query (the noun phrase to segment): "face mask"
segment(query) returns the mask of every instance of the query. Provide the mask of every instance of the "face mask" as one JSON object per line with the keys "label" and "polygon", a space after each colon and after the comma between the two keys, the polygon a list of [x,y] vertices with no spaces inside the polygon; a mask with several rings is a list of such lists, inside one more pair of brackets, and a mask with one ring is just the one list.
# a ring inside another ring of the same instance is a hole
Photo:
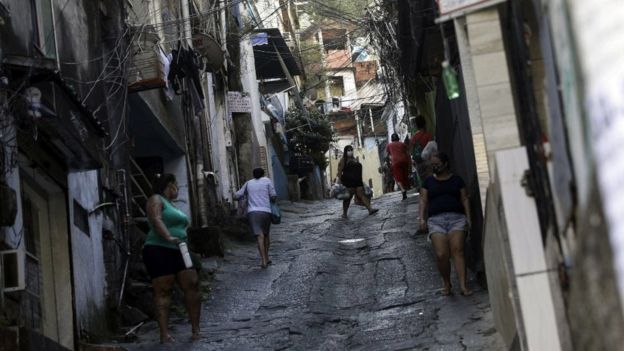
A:
{"label": "face mask", "polygon": [[353,151],[348,151],[347,154],[348,157],[353,157]]}
{"label": "face mask", "polygon": [[446,166],[444,165],[437,165],[433,167],[432,166],[434,174],[435,173],[438,174],[442,172],[446,169]]}

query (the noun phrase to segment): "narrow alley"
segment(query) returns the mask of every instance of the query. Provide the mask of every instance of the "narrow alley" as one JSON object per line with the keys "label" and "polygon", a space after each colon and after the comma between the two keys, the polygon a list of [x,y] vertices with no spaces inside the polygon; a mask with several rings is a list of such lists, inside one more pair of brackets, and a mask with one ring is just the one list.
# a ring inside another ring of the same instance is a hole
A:
{"label": "narrow alley", "polygon": [[446,297],[439,294],[440,282],[426,235],[414,236],[418,196],[411,193],[407,201],[401,201],[400,192],[383,195],[373,202],[381,211],[370,217],[362,207],[351,208],[349,220],[340,219],[340,202],[333,200],[299,203],[283,203],[283,223],[272,227],[271,266],[265,270],[260,268],[257,251],[253,242],[228,242],[225,259],[206,259],[203,264],[216,266],[209,299],[202,304],[202,340],[194,343],[189,342],[190,331],[186,320],[172,318],[172,330],[178,342],[169,346],[158,345],[157,325],[152,321],[141,328],[137,342],[123,347],[129,350],[423,350],[504,350],[503,342],[495,330],[487,294],[474,280],[469,281],[476,292],[470,297],[460,296],[456,287],[453,296]]}

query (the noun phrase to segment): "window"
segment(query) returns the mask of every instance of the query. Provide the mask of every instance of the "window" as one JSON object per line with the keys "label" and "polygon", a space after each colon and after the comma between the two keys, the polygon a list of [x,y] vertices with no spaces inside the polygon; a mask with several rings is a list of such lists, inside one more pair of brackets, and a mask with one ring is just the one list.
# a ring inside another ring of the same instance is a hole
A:
{"label": "window", "polygon": [[339,76],[335,76],[337,77],[331,77],[329,81],[330,83],[330,93],[332,97],[341,96],[345,95],[344,94],[344,88],[343,77]]}
{"label": "window", "polygon": [[74,199],[73,204],[74,214],[73,212],[74,220],[74,225],[78,228],[85,234],[88,236],[90,236],[89,224],[88,211],[83,207]]}
{"label": "window", "polygon": [[36,45],[44,56],[50,58],[56,58],[56,52],[53,16],[52,0],[33,0],[33,18],[35,27],[34,34],[35,38],[34,39]]}

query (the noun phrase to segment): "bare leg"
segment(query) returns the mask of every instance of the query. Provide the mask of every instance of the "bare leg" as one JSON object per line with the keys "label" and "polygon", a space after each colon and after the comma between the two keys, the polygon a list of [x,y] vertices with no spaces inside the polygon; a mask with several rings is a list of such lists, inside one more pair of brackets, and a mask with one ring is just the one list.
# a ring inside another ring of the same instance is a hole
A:
{"label": "bare leg", "polygon": [[451,254],[453,258],[455,267],[460,283],[460,288],[463,295],[467,296],[472,294],[471,290],[467,288],[466,283],[466,271],[464,255],[464,239],[465,235],[463,231],[455,231],[449,233],[449,242]]}
{"label": "bare leg", "polygon": [[259,252],[261,257],[261,262],[262,260],[261,266],[262,268],[266,268],[268,260],[267,255],[265,249],[264,238],[264,234],[259,234],[261,235],[257,235],[257,244]]}
{"label": "bare leg", "polygon": [[168,331],[168,319],[171,300],[172,287],[175,281],[175,275],[168,275],[156,278],[151,281],[154,289],[155,295],[154,297],[158,324],[160,333],[160,343],[167,343],[175,341]]}
{"label": "bare leg", "polygon": [[197,272],[193,269],[188,269],[177,273],[177,280],[184,293],[185,303],[188,314],[191,322],[192,332],[192,340],[199,340],[199,333],[200,329],[199,325],[201,306],[201,297],[199,292]]}
{"label": "bare leg", "polygon": [[349,206],[353,196],[353,190],[351,189],[346,190],[350,193],[350,197],[347,199],[343,200],[343,213],[342,217],[346,219],[347,218],[348,218],[347,214]]}
{"label": "bare leg", "polygon": [[355,196],[363,203],[368,210],[369,214],[373,214],[379,211],[377,210],[379,209],[372,208],[371,205],[370,200],[364,193],[364,188],[362,187],[358,187],[355,192]]}
{"label": "bare leg", "polygon": [[265,234],[264,237],[264,247],[267,258],[267,264],[271,264],[271,260],[269,258],[270,238],[270,234]]}
{"label": "bare leg", "polygon": [[444,287],[442,291],[443,295],[448,295],[451,293],[450,270],[451,269],[449,259],[450,258],[449,241],[447,236],[443,234],[439,233],[433,233],[431,236],[432,243],[436,257],[436,263],[443,280]]}

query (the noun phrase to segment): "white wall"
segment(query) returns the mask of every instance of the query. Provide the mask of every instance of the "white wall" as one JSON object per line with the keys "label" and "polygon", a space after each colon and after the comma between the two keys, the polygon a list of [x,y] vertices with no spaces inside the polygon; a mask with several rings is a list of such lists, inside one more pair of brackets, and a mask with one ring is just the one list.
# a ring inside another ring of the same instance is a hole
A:
{"label": "white wall", "polygon": [[208,122],[210,125],[211,139],[211,154],[213,166],[217,181],[217,190],[220,198],[226,201],[232,202],[232,192],[230,178],[231,174],[228,164],[228,154],[226,140],[225,136],[229,129],[225,120],[227,113],[225,106],[220,103],[225,103],[225,99],[221,99],[218,107],[216,104],[215,93],[213,87],[213,74],[209,73],[207,77]]}
{"label": "white wall", "polygon": [[265,28],[279,28],[283,33],[283,27],[281,19],[281,11],[277,10],[280,5],[278,1],[272,0],[256,0],[255,3],[256,9],[258,10],[260,17],[258,20],[263,20],[262,25]]}
{"label": "white wall", "polygon": [[189,187],[188,172],[186,160],[186,156],[182,156],[172,160],[167,160],[164,166],[165,173],[170,173],[175,175],[179,190],[178,197],[174,202],[176,207],[177,207],[191,218],[192,218],[189,197]]}
{"label": "white wall", "polygon": [[98,171],[87,171],[68,174],[68,205],[69,211],[73,270],[75,309],[77,323],[79,329],[91,330],[100,326],[93,324],[104,321],[106,283],[105,269],[103,256],[102,233],[103,216],[99,211],[89,215],[89,233],[85,233],[74,225],[74,209],[73,200],[77,201],[83,208],[89,211],[99,204]]}
{"label": "white wall", "polygon": [[343,81],[344,94],[342,98],[344,101],[342,104],[343,107],[347,107],[353,109],[357,104],[358,100],[358,95],[356,87],[355,78],[355,72],[351,69],[340,70],[342,71],[331,72],[331,76],[342,77]]}
{"label": "white wall", "polygon": [[[253,126],[258,145],[264,147],[266,152],[265,156],[267,160],[271,160],[268,154],[267,139],[264,122],[262,120],[262,114],[260,102],[260,95],[255,68],[255,62],[253,48],[249,37],[247,36],[241,40],[240,44],[241,54],[241,79],[244,92],[248,94],[251,100],[252,109],[251,116]],[[268,167],[267,174],[272,175],[271,167]]]}

